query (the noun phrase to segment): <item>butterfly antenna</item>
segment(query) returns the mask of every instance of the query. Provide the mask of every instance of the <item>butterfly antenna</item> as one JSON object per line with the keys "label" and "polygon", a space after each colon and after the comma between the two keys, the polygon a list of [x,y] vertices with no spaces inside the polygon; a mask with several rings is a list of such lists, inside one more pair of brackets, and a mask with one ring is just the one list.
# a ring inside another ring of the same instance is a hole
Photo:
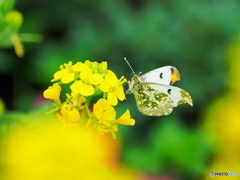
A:
{"label": "butterfly antenna", "polygon": [[125,56],[124,59],[132,71],[134,75],[135,73],[133,69],[126,58]]}

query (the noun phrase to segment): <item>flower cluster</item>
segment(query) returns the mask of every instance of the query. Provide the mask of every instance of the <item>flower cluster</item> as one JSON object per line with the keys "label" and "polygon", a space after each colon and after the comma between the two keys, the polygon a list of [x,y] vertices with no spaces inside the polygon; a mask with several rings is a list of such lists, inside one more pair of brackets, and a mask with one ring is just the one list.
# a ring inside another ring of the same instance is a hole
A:
{"label": "flower cluster", "polygon": [[[43,94],[45,98],[53,100],[55,108],[51,112],[57,112],[57,117],[65,127],[71,127],[79,125],[86,124],[86,127],[92,127],[102,134],[110,131],[115,139],[115,133],[118,129],[118,124],[129,125],[135,125],[135,120],[131,118],[129,110],[127,110],[120,118],[116,118],[117,114],[114,108],[118,103],[119,100],[124,101],[125,97],[123,85],[127,80],[122,76],[119,80],[114,72],[107,69],[107,62],[97,63],[99,62],[90,62],[88,59],[85,63],[79,62],[73,65],[71,61],[65,64],[60,66],[60,70],[55,73],[53,78],[51,81],[55,83],[46,90],[45,90]],[[61,85],[68,84],[70,92],[66,94],[66,100],[62,103],[60,99]],[[91,101],[93,96],[100,96],[99,100],[91,107]]]}

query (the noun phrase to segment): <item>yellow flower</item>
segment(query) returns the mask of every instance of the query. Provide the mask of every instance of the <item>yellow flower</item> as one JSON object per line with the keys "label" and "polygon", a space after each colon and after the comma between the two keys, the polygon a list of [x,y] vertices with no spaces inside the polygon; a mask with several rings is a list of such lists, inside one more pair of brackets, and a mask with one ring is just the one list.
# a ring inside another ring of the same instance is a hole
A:
{"label": "yellow flower", "polygon": [[65,104],[67,103],[63,104],[62,108],[61,109],[61,113],[62,114],[58,113],[57,114],[58,119],[62,122],[64,126],[73,126],[78,125],[75,123],[80,120],[80,116],[79,111],[75,108],[74,108],[72,104]]}
{"label": "yellow flower", "polygon": [[111,105],[116,106],[118,102],[118,99],[122,101],[126,98],[125,97],[124,90],[122,84],[127,81],[126,80],[123,76],[118,80],[118,79],[114,73],[110,70],[108,70],[105,78],[100,85],[100,88],[102,91],[107,93],[107,99]]}
{"label": "yellow flower", "polygon": [[70,101],[74,104],[73,105],[77,106],[81,106],[82,104],[86,102],[86,98],[82,96],[80,95],[82,94],[72,92],[70,97],[68,98],[72,100]]}
{"label": "yellow flower", "polygon": [[93,95],[95,91],[92,85],[89,85],[85,84],[80,80],[76,81],[70,86],[70,90],[71,88],[72,92],[77,93],[79,93],[84,96],[89,96]]}
{"label": "yellow flower", "polygon": [[103,134],[107,132],[112,132],[112,133],[115,139],[115,135],[114,132],[116,132],[115,124],[116,120],[115,118],[116,116],[116,112],[115,110],[109,103],[106,99],[99,99],[97,103],[95,105],[94,103],[93,112],[95,116],[97,121],[95,127],[100,134]]}
{"label": "yellow flower", "polygon": [[131,112],[127,109],[126,111],[117,121],[118,124],[128,125],[132,125],[131,126],[135,124],[135,120],[131,118],[130,113]]}
{"label": "yellow flower", "polygon": [[74,79],[74,73],[72,67],[72,63],[70,60],[68,64],[61,65],[60,68],[61,70],[56,72],[54,75],[54,79],[51,80],[51,82],[53,82],[59,80],[60,80],[64,83],[68,83],[73,81]]}
{"label": "yellow flower", "polygon": [[94,113],[97,119],[101,121],[102,120],[103,122],[107,120],[114,120],[116,116],[116,112],[112,106],[110,105],[106,99],[100,99],[94,106],[93,111],[94,109]]}
{"label": "yellow flower", "polygon": [[92,69],[87,66],[84,64],[84,68],[82,70],[80,74],[80,79],[86,83],[88,82],[89,78],[92,74]]}
{"label": "yellow flower", "polygon": [[[98,70],[98,63],[96,62],[93,63],[89,61],[86,61],[85,64],[80,63],[76,63],[73,67],[74,71],[79,71],[81,75],[77,76],[80,80],[76,80],[70,87],[71,91],[75,93],[79,93],[84,96],[90,96],[94,94],[98,88],[99,87],[95,87],[98,85],[102,82],[103,78],[103,75],[99,73],[97,73]],[[91,69],[90,65],[93,66],[94,70],[96,73],[93,73],[93,69]]]}
{"label": "yellow flower", "polygon": [[46,99],[50,99],[55,101],[56,102],[60,102],[59,95],[60,97],[61,87],[58,83],[54,83],[52,87],[51,85],[47,90],[44,91],[43,95]]}
{"label": "yellow flower", "polygon": [[93,85],[97,85],[101,83],[103,79],[103,76],[101,74],[97,73],[93,74],[89,77],[89,82]]}
{"label": "yellow flower", "polygon": [[109,103],[106,99],[100,99],[95,105],[94,103],[93,112],[97,120],[96,127],[99,133],[103,134],[103,133],[107,132],[111,132],[114,138],[115,138],[115,136],[114,131],[115,133],[118,129],[118,125],[120,124],[127,125],[133,125],[135,124],[135,120],[131,118],[129,110],[126,110],[126,111],[117,121],[116,116],[116,112],[115,110]]}
{"label": "yellow flower", "polygon": [[86,67],[85,66],[82,62],[78,62],[72,66],[73,71],[75,72],[79,72]]}
{"label": "yellow flower", "polygon": [[[117,114],[113,106],[118,105],[118,100],[123,101],[125,97],[123,85],[127,80],[122,76],[119,80],[114,72],[107,69],[108,65],[107,62],[98,63],[87,60],[83,63],[79,62],[73,65],[71,61],[60,66],[60,70],[55,73],[53,81],[62,81],[48,88],[44,93],[44,97],[56,101],[53,104],[56,108],[48,112],[50,113],[58,111],[57,114],[58,119],[62,122],[64,126],[70,127],[87,122],[84,127],[92,127],[102,134],[110,131],[115,139],[115,132],[118,132],[118,124],[129,125],[135,125],[135,120],[131,118],[129,110],[127,110],[119,119],[115,119]],[[62,104],[59,99],[61,89],[60,85],[63,83],[69,83],[70,92],[66,94],[66,99]],[[92,96],[97,96],[99,95],[102,97],[94,105],[92,111],[91,102]]]}

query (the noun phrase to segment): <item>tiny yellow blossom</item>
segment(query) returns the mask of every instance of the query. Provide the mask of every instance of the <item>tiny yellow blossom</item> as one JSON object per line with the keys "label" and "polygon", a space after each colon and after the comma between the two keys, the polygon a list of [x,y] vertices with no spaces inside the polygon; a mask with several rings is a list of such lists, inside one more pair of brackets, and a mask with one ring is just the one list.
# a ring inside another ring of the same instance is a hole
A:
{"label": "tiny yellow blossom", "polygon": [[47,90],[44,91],[43,95],[46,99],[50,99],[55,101],[56,102],[60,102],[59,96],[60,98],[61,87],[58,83],[54,83],[52,87],[51,85]]}
{"label": "tiny yellow blossom", "polygon": [[60,121],[61,122],[66,126],[74,126],[78,124],[76,124],[80,119],[80,115],[78,110],[74,108],[72,104],[63,104],[62,108],[61,109],[61,114],[59,113],[57,113],[57,116]]}
{"label": "tiny yellow blossom", "polygon": [[106,99],[100,99],[94,106],[93,111],[95,115],[97,118],[97,119],[105,121],[103,120],[111,120],[115,119],[116,115],[116,111],[114,109],[108,102]]}
{"label": "tiny yellow blossom", "polygon": [[101,74],[97,73],[93,74],[89,77],[89,82],[93,85],[97,85],[101,83],[103,79],[103,76]]}
{"label": "tiny yellow blossom", "polygon": [[135,124],[135,120],[131,118],[129,110],[126,110],[126,111],[117,121],[116,116],[116,112],[115,110],[109,103],[106,99],[100,99],[95,105],[94,103],[93,112],[97,120],[97,124],[96,122],[95,124],[97,128],[98,132],[102,134],[106,132],[111,132],[115,138],[114,131],[115,133],[118,129],[118,125],[120,124],[127,125],[133,125]]}
{"label": "tiny yellow blossom", "polygon": [[114,138],[115,138],[115,136],[114,132],[116,132],[117,128],[116,121],[115,116],[116,118],[116,112],[115,110],[109,103],[106,99],[100,99],[95,105],[94,103],[93,112],[96,118],[95,127],[100,134],[105,134],[103,133],[111,132]]}
{"label": "tiny yellow blossom", "polygon": [[124,90],[122,84],[127,81],[126,80],[124,77],[121,77],[118,81],[118,79],[114,73],[110,70],[109,69],[105,78],[100,85],[100,88],[102,91],[107,93],[107,99],[111,105],[116,106],[118,102],[118,99],[122,101],[126,98],[125,97]]}
{"label": "tiny yellow blossom", "polygon": [[73,71],[76,72],[80,72],[81,70],[85,68],[85,64],[82,63],[82,62],[78,62],[72,66]]}
{"label": "tiny yellow blossom", "polygon": [[73,81],[74,79],[74,73],[72,69],[72,63],[70,60],[68,64],[64,64],[64,66],[60,66],[60,68],[61,70],[56,72],[54,75],[54,79],[51,80],[51,82],[58,81],[56,80],[60,80],[64,83],[68,83]]}
{"label": "tiny yellow blossom", "polygon": [[85,84],[80,80],[76,81],[70,86],[70,90],[71,88],[72,92],[77,93],[79,93],[83,95],[84,96],[89,96],[93,95],[95,91],[92,85],[89,85]]}
{"label": "tiny yellow blossom", "polygon": [[93,74],[91,68],[90,68],[84,64],[85,66],[85,68],[83,68],[80,74],[80,79],[85,82],[88,82],[90,76]]}
{"label": "tiny yellow blossom", "polygon": [[117,121],[118,124],[128,125],[132,125],[131,126],[135,124],[135,120],[131,118],[130,113],[131,112],[127,109],[126,111]]}
{"label": "tiny yellow blossom", "polygon": [[70,97],[71,99],[71,103],[72,101],[73,105],[80,106],[84,103],[86,102],[86,98],[82,96],[80,95],[82,94],[72,92]]}

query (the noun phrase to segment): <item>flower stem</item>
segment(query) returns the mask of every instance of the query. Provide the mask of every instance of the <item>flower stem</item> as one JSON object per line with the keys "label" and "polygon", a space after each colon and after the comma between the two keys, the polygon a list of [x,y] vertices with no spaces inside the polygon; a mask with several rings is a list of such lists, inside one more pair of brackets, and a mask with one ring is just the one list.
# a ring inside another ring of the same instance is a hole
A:
{"label": "flower stem", "polygon": [[87,97],[86,100],[83,110],[81,117],[85,118],[86,119],[87,119],[86,116],[89,115],[87,116],[91,115],[88,113],[90,113],[89,109],[89,105],[92,98],[93,97]]}

